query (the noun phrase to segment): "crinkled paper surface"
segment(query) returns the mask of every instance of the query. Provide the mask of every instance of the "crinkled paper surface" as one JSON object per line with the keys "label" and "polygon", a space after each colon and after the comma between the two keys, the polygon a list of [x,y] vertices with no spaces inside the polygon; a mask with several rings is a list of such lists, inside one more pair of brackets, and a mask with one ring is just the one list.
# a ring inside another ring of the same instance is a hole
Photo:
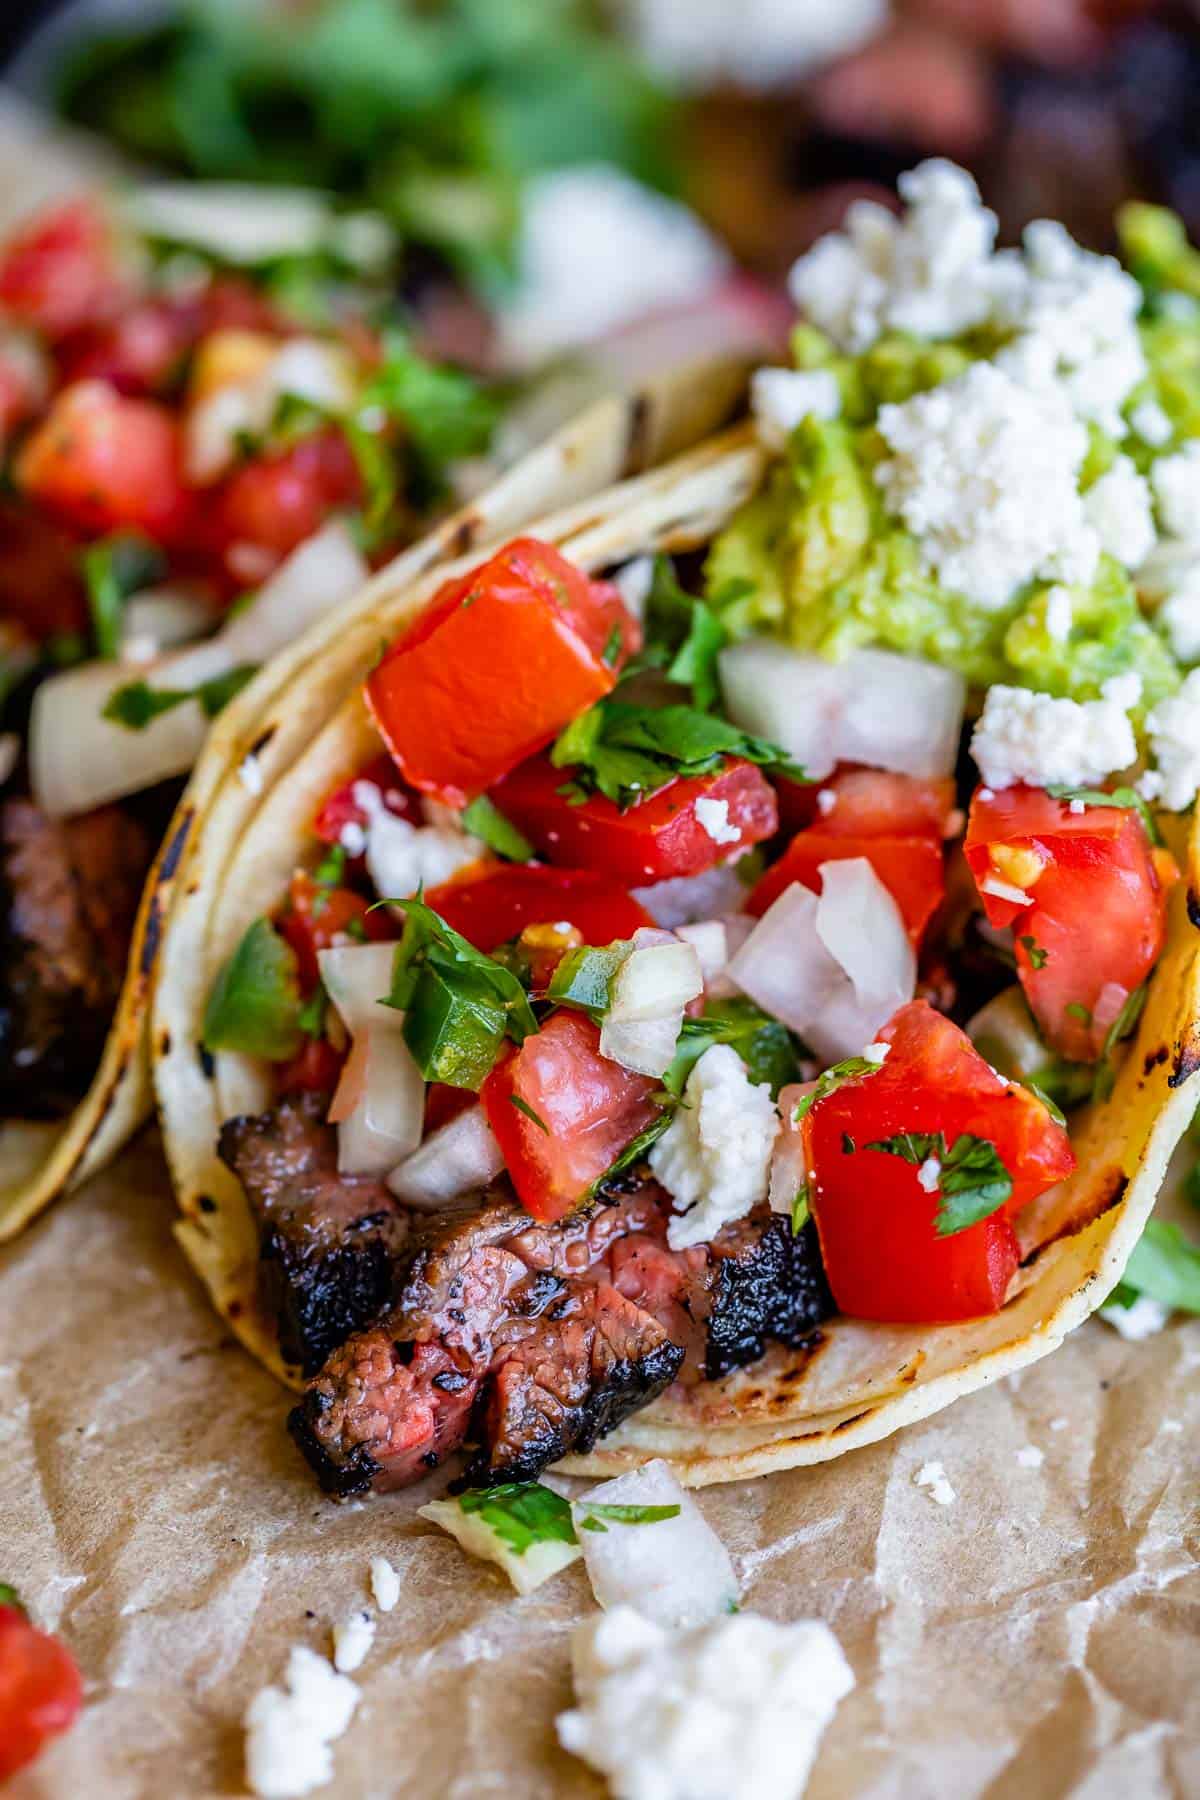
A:
{"label": "crinkled paper surface", "polygon": [[[330,1624],[369,1601],[368,1563],[382,1553],[399,1569],[403,1592],[360,1672],[363,1705],[337,1751],[336,1800],[413,1796],[523,1800],[600,1795],[600,1786],[554,1746],[553,1717],[569,1702],[568,1632],[590,1603],[578,1565],[524,1600],[414,1513],[444,1477],[411,1494],[340,1506],[322,1499],[282,1428],[288,1398],[229,1340],[171,1242],[172,1201],[154,1140],[147,1137],[110,1173],[56,1209],[0,1260],[0,1578],[16,1582],[38,1620],[63,1632],[87,1674],[87,1708],[75,1730],[7,1791],[5,1800],[178,1800],[243,1793],[240,1717],[256,1689],[279,1676],[291,1643],[328,1650]],[[859,1680],[827,1735],[808,1794],[814,1800],[1147,1800],[1200,1793],[1200,1323],[1187,1320],[1138,1345],[1093,1322],[1049,1360],[883,1444],[822,1467],[701,1493],[697,1500],[733,1551],[748,1605],[780,1619],[819,1615],[835,1629]],[[912,1478],[926,1461],[941,1461],[958,1498],[941,1507]]]}

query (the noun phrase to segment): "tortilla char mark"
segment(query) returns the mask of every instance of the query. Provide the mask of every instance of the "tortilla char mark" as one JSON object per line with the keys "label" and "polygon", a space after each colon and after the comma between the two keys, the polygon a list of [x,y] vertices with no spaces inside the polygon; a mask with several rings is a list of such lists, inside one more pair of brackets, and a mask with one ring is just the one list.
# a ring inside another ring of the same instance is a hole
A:
{"label": "tortilla char mark", "polygon": [[0,961],[0,1102],[5,1113],[57,1116],[74,1105],[94,1075],[117,1003],[133,933],[141,889],[152,860],[153,843],[141,824],[118,806],[101,807],[72,820],[51,820],[31,799],[12,797],[0,804],[0,894],[2,946]]}
{"label": "tortilla char mark", "polygon": [[307,1375],[315,1374],[338,1344],[368,1323],[390,1297],[396,1260],[408,1234],[408,1216],[380,1180],[366,1176],[346,1176],[338,1173],[336,1129],[324,1121],[327,1100],[318,1094],[287,1097],[263,1116],[235,1118],[222,1128],[218,1154],[244,1185],[260,1233],[260,1290],[264,1303],[278,1323],[281,1352]]}
{"label": "tortilla char mark", "polygon": [[336,1351],[291,1416],[291,1431],[328,1491],[341,1494],[398,1487],[422,1475],[465,1441],[477,1446],[466,1479],[473,1483],[534,1478],[546,1465],[572,1450],[583,1450],[677,1379],[702,1380],[711,1361],[723,1372],[759,1354],[777,1330],[810,1332],[829,1309],[812,1281],[796,1301],[770,1294],[768,1273],[784,1267],[773,1216],[764,1210],[706,1247],[674,1253],[666,1243],[669,1203],[659,1187],[648,1183],[551,1226],[534,1222],[509,1198],[497,1198],[469,1216],[439,1221],[428,1244],[417,1250],[397,1303],[376,1325]]}

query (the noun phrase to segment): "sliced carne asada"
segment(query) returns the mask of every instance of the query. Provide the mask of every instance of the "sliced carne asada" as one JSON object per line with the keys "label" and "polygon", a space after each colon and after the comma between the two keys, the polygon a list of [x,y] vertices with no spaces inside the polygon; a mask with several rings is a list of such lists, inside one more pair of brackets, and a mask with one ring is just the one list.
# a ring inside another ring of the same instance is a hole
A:
{"label": "sliced carne asada", "polygon": [[141,890],[154,853],[150,836],[120,807],[104,807],[70,820],[52,820],[29,799],[10,796],[0,804],[0,952],[0,1103],[7,1115],[56,1116],[69,1109],[85,1090],[97,1067],[121,988]]}
{"label": "sliced carne asada", "polygon": [[[693,1382],[759,1357],[768,1338],[801,1343],[830,1310],[814,1242],[790,1241],[790,1223],[764,1211],[722,1233],[713,1245],[675,1253],[665,1243],[669,1211],[663,1191],[647,1181],[637,1190],[551,1225],[532,1222],[510,1199],[498,1198],[474,1214],[437,1224],[429,1243],[417,1249],[397,1303],[373,1328],[336,1351],[291,1416],[290,1429],[328,1491],[341,1494],[397,1487],[424,1474],[466,1441],[478,1446],[467,1479],[486,1482],[532,1478],[548,1463],[574,1449],[583,1450],[678,1378]],[[793,1281],[795,1293],[775,1288]]]}
{"label": "sliced carne asada", "polygon": [[725,1227],[711,1246],[714,1275],[708,1319],[704,1369],[706,1379],[715,1380],[763,1356],[768,1340],[799,1349],[837,1309],[823,1269],[815,1222],[809,1220],[798,1235],[793,1233],[789,1218],[761,1211]]}
{"label": "sliced carne asada", "polygon": [[260,1289],[264,1302],[278,1322],[282,1354],[309,1375],[319,1370],[334,1349],[371,1320],[390,1297],[396,1263],[408,1230],[407,1215],[383,1183],[369,1176],[347,1176],[338,1172],[336,1130],[325,1122],[326,1099],[319,1094],[286,1097],[264,1115],[231,1119],[221,1130],[218,1153],[244,1186],[260,1233]]}

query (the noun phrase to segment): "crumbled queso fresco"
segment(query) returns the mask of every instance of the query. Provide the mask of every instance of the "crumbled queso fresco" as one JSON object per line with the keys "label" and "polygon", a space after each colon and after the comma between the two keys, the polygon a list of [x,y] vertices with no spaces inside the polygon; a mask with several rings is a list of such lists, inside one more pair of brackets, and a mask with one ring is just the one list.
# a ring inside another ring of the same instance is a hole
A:
{"label": "crumbled queso fresco", "polygon": [[1137,743],[1127,710],[1137,703],[1141,687],[1139,676],[1128,674],[1110,679],[1098,701],[1078,702],[1003,684],[991,687],[972,738],[971,753],[988,788],[1000,790],[1020,781],[1039,786],[1093,786],[1115,771],[1128,767],[1137,757]]}
{"label": "crumbled queso fresco", "polygon": [[310,1648],[295,1645],[290,1652],[283,1686],[267,1686],[254,1697],[246,1713],[245,1763],[248,1786],[264,1800],[291,1800],[325,1786],[333,1776],[332,1744],[347,1730],[361,1697],[358,1686]]}
{"label": "crumbled queso fresco", "polygon": [[772,1151],[779,1128],[779,1118],[768,1085],[751,1083],[741,1057],[730,1045],[713,1045],[698,1059],[687,1080],[683,1103],[648,1154],[653,1173],[670,1194],[676,1211],[684,1216],[671,1219],[667,1241],[675,1251],[710,1241],[724,1223],[742,1217],[766,1197]]}
{"label": "crumbled queso fresco", "polygon": [[607,1776],[616,1800],[800,1800],[822,1737],[840,1701],[854,1687],[854,1677],[835,1637],[822,1622],[805,1621],[784,1625],[747,1613],[730,1615],[674,1636],[627,1606],[619,1606],[586,1621],[575,1633],[573,1655],[578,1706],[558,1718],[557,1729],[562,1746]]}

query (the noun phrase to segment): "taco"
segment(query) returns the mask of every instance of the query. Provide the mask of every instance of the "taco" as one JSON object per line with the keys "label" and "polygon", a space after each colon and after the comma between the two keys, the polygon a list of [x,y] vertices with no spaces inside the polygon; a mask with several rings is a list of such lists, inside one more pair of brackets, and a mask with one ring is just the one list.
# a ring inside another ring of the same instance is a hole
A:
{"label": "taco", "polygon": [[[466,1446],[472,1485],[533,1481],[545,1467],[608,1475],[661,1456],[692,1486],[824,1459],[878,1438],[1047,1353],[1109,1295],[1137,1241],[1194,1104],[1200,1057],[1200,948],[1195,935],[1200,696],[1176,630],[1153,609],[1149,573],[1183,557],[1172,506],[1193,473],[1178,356],[1181,313],[1046,225],[1019,252],[992,253],[995,224],[959,171],[928,164],[907,180],[905,218],[862,208],[797,269],[799,367],[755,377],[754,418],[661,468],[396,593],[372,614],[379,659],[353,672],[237,842],[194,840],[205,905],[178,899],[164,931],[153,1031],[158,1100],[182,1211],[180,1241],[239,1338],[283,1378],[305,1387],[290,1428],[327,1491],[342,1495],[407,1484]],[[280,699],[303,706],[315,662]],[[1155,333],[1170,318],[1174,359]]]}
{"label": "taco", "polygon": [[[276,763],[259,742],[273,698],[305,663],[304,632],[349,641],[355,617],[438,561],[638,467],[659,441],[670,452],[720,423],[745,380],[739,365],[693,387],[686,376],[596,407],[540,450],[480,464],[499,411],[496,399],[463,371],[425,359],[404,332],[377,324],[396,270],[388,228],[365,232],[315,196],[272,196],[268,218],[245,192],[216,206],[203,189],[139,191],[121,201],[76,194],[24,224],[0,253],[0,426],[13,483],[0,505],[0,569],[4,570],[0,875],[5,953],[0,1012],[0,1240],[14,1235],[58,1193],[101,1168],[152,1110],[142,1032],[161,920],[188,860],[188,841],[230,767],[241,768],[248,813],[264,795]],[[473,458],[491,477],[473,503],[453,511],[451,479]],[[316,709],[335,688],[330,651],[311,687]],[[237,254],[221,261],[217,226],[235,237]],[[182,785],[207,740],[210,748],[181,799]]]}

